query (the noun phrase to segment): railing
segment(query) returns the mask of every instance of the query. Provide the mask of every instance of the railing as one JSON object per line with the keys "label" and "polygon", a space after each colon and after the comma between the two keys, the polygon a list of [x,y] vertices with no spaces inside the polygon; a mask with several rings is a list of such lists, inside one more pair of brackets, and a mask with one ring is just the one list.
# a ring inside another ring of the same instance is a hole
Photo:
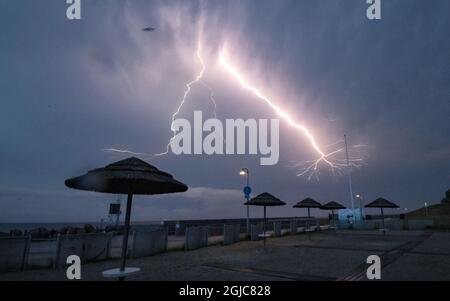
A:
{"label": "railing", "polygon": [[[30,268],[62,268],[66,267],[65,258],[69,255],[78,255],[83,262],[89,262],[108,259],[117,257],[121,248],[120,237],[115,233],[95,233],[91,234],[74,234],[58,235],[57,239],[22,239],[20,246],[16,243],[21,239],[13,238],[1,238],[0,254],[4,254],[5,258],[19,256],[16,266],[12,267],[0,264],[0,272]],[[228,220],[224,223],[215,221],[209,224],[205,221],[190,221],[176,227],[176,223],[168,223],[166,227],[160,226],[151,226],[146,228],[141,226],[133,227],[133,234],[129,239],[130,252],[127,256],[138,257],[144,257],[169,250],[169,243],[179,243],[177,248],[191,250],[211,244],[230,244],[239,242],[245,236],[246,228],[246,219],[237,219],[235,220]],[[277,232],[280,236],[291,233],[291,222],[295,220],[298,229],[306,228],[312,221],[324,224],[325,220],[297,218],[274,218],[267,221],[266,232],[274,232],[274,223],[277,223]],[[254,218],[250,220],[252,224],[262,224],[263,220]],[[8,252],[13,244],[18,249],[12,252]],[[157,245],[150,241],[158,241]],[[225,230],[227,232],[225,242]],[[170,240],[169,237],[176,237]]]}

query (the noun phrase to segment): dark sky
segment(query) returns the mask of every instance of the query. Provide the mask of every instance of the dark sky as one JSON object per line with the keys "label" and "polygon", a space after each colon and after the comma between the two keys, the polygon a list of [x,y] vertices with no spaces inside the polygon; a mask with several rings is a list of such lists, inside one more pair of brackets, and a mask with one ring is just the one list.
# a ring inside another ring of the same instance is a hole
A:
{"label": "dark sky", "polygon": [[[63,185],[65,179],[121,159],[127,156],[101,151],[110,147],[146,153],[162,152],[170,136],[170,120],[189,82],[201,70],[195,51],[200,40],[206,66],[204,81],[214,90],[219,118],[278,118],[273,110],[245,90],[217,65],[218,54],[225,46],[232,60],[253,84],[311,130],[322,146],[342,140],[344,133],[348,134],[350,145],[364,145],[350,150],[364,157],[364,165],[352,171],[354,191],[363,194],[365,203],[381,196],[399,204],[402,211],[419,207],[426,201],[436,204],[450,186],[450,3],[446,0],[382,0],[382,21],[368,21],[365,0],[349,0],[143,1],[96,1],[82,0],[82,21],[68,21],[65,1],[0,0],[0,159],[0,222],[96,221],[106,217],[108,202],[115,200],[116,196],[70,190]],[[251,185],[256,194],[267,190],[287,202],[288,206],[270,210],[270,215],[302,215],[306,213],[291,209],[294,203],[308,196],[322,202],[337,201],[350,206],[346,174],[335,175],[322,163],[318,180],[297,176],[296,162],[317,159],[308,141],[280,119],[280,162],[274,166],[259,166],[259,156],[168,155],[147,161],[189,185],[190,190],[183,194],[153,197],[138,197],[133,208],[133,220],[243,217],[245,213],[241,190],[245,180],[237,174],[242,166],[251,170]],[[204,115],[211,117],[212,111],[208,90],[198,84],[192,90],[179,116],[190,119],[194,110],[202,110]],[[158,27],[156,31],[144,32],[139,29],[149,26]]]}

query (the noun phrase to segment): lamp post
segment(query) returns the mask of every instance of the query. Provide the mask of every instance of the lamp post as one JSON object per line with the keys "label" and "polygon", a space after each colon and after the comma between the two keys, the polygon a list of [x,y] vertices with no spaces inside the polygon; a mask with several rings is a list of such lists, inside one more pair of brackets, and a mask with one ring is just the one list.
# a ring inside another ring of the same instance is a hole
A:
{"label": "lamp post", "polygon": [[[249,172],[248,168],[242,168],[240,172],[241,177],[242,176],[246,176],[246,187],[249,187]],[[246,226],[247,234],[249,237],[250,233],[250,224],[249,209],[249,205],[247,205],[247,217]],[[245,194],[246,198],[247,202],[248,202],[250,197],[249,194]]]}
{"label": "lamp post", "polygon": [[428,204],[426,201],[424,204],[425,208],[426,216],[428,216]]}
{"label": "lamp post", "polygon": [[361,222],[363,221],[363,217],[362,204],[362,196],[361,194],[357,194],[356,196],[359,201],[360,210]]}
{"label": "lamp post", "polygon": [[345,149],[346,153],[347,169],[349,185],[350,197],[352,212],[352,222],[354,222],[354,207],[353,190],[352,186],[351,169],[349,157],[347,141],[347,136],[346,134],[344,135]]}

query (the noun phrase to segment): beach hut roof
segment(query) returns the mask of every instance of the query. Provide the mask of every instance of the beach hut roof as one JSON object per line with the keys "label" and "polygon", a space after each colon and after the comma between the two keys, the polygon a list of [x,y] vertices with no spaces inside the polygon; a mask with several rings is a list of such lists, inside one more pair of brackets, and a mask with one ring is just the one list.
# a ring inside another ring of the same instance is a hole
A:
{"label": "beach hut roof", "polygon": [[295,205],[292,207],[297,208],[320,208],[322,205],[318,202],[310,198],[307,198],[299,202]]}
{"label": "beach hut roof", "polygon": [[346,207],[337,202],[332,201],[320,207],[320,209],[327,210],[334,210],[345,209]]}
{"label": "beach hut roof", "polygon": [[285,205],[285,202],[284,202],[270,194],[270,193],[265,192],[253,198],[249,201],[244,204],[245,205],[264,206],[280,206]]}
{"label": "beach hut roof", "polygon": [[71,188],[90,191],[119,194],[144,194],[148,195],[155,194],[161,194],[186,191],[189,188],[184,184],[176,180],[168,173],[164,172],[149,164],[135,157],[131,157],[111,164],[103,168],[93,169],[84,175],[66,180],[65,185]]}
{"label": "beach hut roof", "polygon": [[370,208],[398,208],[399,206],[383,198],[379,198],[374,201],[366,205],[365,207]]}

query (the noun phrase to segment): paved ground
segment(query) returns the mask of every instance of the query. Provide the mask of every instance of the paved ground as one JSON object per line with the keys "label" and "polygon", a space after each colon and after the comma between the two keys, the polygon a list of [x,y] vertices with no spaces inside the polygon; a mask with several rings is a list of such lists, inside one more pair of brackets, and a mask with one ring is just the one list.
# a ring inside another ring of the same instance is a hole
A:
{"label": "paved ground", "polygon": [[[438,232],[434,233],[418,231],[391,231],[384,239],[381,233],[373,231],[326,231],[317,233],[312,233],[310,238],[305,234],[268,239],[265,251],[261,241],[255,242],[244,241],[230,246],[217,245],[193,251],[174,251],[146,258],[129,260],[127,266],[136,266],[142,268],[142,272],[128,280],[302,280],[365,280],[366,258],[373,253],[382,257],[382,280],[450,280],[450,233]],[[0,280],[65,280],[65,270],[34,270],[0,275]],[[83,280],[104,280],[101,275],[102,270],[118,267],[119,260],[82,265],[82,276]]]}

